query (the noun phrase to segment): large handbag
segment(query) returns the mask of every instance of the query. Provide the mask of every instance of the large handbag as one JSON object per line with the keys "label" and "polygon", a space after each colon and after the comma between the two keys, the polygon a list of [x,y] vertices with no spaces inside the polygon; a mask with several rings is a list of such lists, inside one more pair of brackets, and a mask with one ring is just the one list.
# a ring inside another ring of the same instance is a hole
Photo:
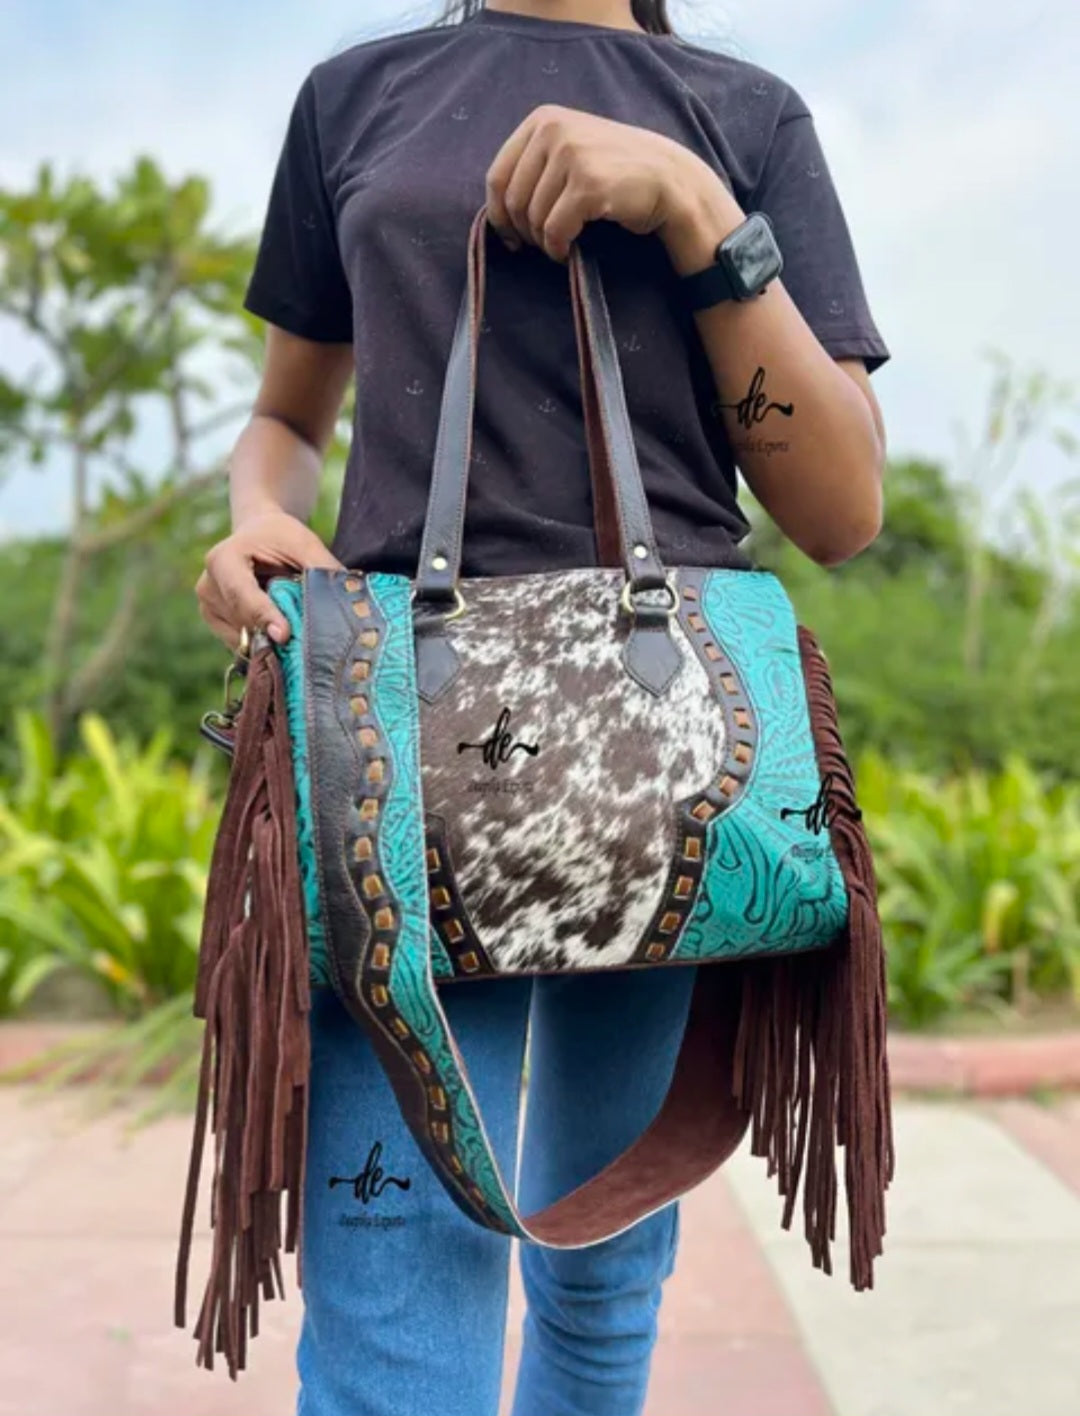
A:
{"label": "large handbag", "polygon": [[[195,1331],[200,1365],[224,1352],[233,1379],[258,1328],[259,1297],[281,1296],[280,1251],[295,1252],[302,1284],[301,1208],[306,1140],[310,989],[330,986],[372,1042],[415,1140],[456,1204],[475,1222],[528,1242],[571,1248],[607,1239],[684,1194],[718,1168],[750,1130],[751,1148],[777,1177],[789,1228],[802,1179],[805,1232],[814,1265],[830,1273],[837,1195],[835,1146],[844,1147],[851,1284],[868,1289],[885,1230],[884,1196],[894,1165],[886,1031],[885,965],[873,863],[840,737],[826,659],[775,576],[734,553],[731,566],[670,568],[658,556],[597,261],[576,241],[568,259],[599,565],[497,577],[460,577],[488,221],[482,206],[469,229],[467,275],[446,373],[420,559],[415,578],[354,568],[274,575],[267,588],[293,630],[285,646],[252,634],[231,665],[244,687],[201,730],[231,757],[228,790],[212,858],[193,1011],[207,1022],[176,1276],[175,1322],[183,1328],[189,1251],[211,1090],[214,1149],[211,1269]],[[440,987],[481,977],[708,964],[698,969],[682,1046],[665,1102],[641,1138],[600,1173],[538,1214],[522,1216],[501,1176],[440,999]]]}

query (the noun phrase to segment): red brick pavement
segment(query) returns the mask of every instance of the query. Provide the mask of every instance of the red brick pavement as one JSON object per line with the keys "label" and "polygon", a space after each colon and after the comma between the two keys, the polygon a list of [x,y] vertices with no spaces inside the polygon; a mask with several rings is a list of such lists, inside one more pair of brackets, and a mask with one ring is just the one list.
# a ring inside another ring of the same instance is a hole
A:
{"label": "red brick pavement", "polygon": [[[23,1108],[23,1088],[0,1087],[0,1399],[0,1416],[270,1416],[291,1416],[295,1402],[294,1343],[299,1314],[291,1259],[286,1270],[290,1300],[265,1305],[249,1369],[237,1383],[195,1368],[193,1338],[170,1325],[177,1218],[191,1127],[187,1118],[173,1118],[124,1141],[116,1117],[86,1129],[62,1122],[73,1114],[72,1095]],[[647,1416],[835,1416],[813,1362],[773,1275],[722,1173],[684,1200],[680,1263],[666,1291]],[[893,1039],[894,1079],[898,1092],[911,1085],[933,1090],[972,1089],[993,1099],[980,1102],[1015,1142],[1080,1194],[1080,1096],[1049,1107],[1007,1093],[1031,1087],[1036,1061],[1058,1081],[1071,1068],[1075,1039],[1025,1039],[993,1054],[980,1039],[957,1044]],[[512,1288],[505,1389],[508,1402],[515,1369],[522,1301],[516,1271]],[[0,1068],[31,1050],[30,1030],[0,1029]],[[205,1238],[195,1248],[193,1277],[204,1272]]]}
{"label": "red brick pavement", "polygon": [[[173,1118],[125,1139],[118,1118],[104,1119],[85,1129],[73,1126],[70,1097],[26,1107],[15,1088],[0,1088],[0,1239],[5,1259],[0,1271],[0,1416],[221,1416],[259,1411],[260,1416],[291,1416],[295,1399],[294,1345],[299,1312],[292,1258],[285,1269],[290,1299],[263,1305],[261,1334],[252,1347],[249,1369],[233,1384],[223,1369],[211,1374],[194,1367],[194,1339],[171,1326],[171,1297],[177,1218],[191,1125]],[[685,1201],[680,1262],[666,1289],[648,1416],[811,1416],[830,1416],[830,1409],[783,1299],[721,1174]],[[517,1356],[522,1297],[515,1269],[511,1301],[505,1389],[509,1398]],[[193,1255],[193,1280],[203,1273],[208,1253],[204,1233]]]}
{"label": "red brick pavement", "polygon": [[1023,1147],[1080,1194],[1080,1096],[1071,1095],[1057,1100],[1053,1106],[1045,1106],[1010,1098],[992,1104],[991,1111],[998,1121]]}

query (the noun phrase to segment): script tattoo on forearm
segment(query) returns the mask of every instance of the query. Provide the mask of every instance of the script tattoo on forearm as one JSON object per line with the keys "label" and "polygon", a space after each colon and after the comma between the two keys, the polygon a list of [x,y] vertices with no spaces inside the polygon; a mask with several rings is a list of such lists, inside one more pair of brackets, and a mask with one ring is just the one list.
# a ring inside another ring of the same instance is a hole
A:
{"label": "script tattoo on forearm", "polygon": [[[782,403],[769,400],[764,389],[765,369],[758,365],[745,395],[736,403],[725,403],[717,399],[713,405],[713,414],[718,416],[721,410],[727,408],[735,409],[738,427],[751,431],[756,424],[762,423],[771,411],[789,419],[794,413],[794,403]],[[744,454],[748,452],[761,453],[768,455],[775,451],[789,451],[788,440],[749,436],[738,439],[733,445],[734,451]]]}

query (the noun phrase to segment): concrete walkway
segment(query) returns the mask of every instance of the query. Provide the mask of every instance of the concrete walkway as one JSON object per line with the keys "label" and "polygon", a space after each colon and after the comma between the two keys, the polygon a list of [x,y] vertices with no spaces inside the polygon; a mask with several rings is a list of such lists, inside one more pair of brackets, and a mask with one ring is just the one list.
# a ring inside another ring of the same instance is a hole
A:
{"label": "concrete walkway", "polygon": [[[1078,1416],[1080,1400],[1080,1097],[1044,1106],[1026,1102],[935,1103],[896,1099],[898,1175],[890,1194],[890,1229],[872,1293],[855,1294],[843,1275],[846,1249],[838,1244],[839,1271],[832,1279],[812,1269],[802,1235],[779,1230],[779,1198],[762,1162],[743,1149],[720,1174],[684,1202],[681,1261],[666,1292],[648,1416],[977,1416]],[[0,1416],[292,1416],[295,1400],[293,1353],[299,1310],[292,1257],[286,1263],[290,1300],[263,1306],[263,1330],[239,1382],[194,1368],[194,1340],[171,1326],[171,1294],[177,1223],[190,1131],[187,1119],[170,1119],[126,1140],[118,1117],[83,1126],[71,1097],[25,1105],[27,1091],[8,1086],[0,1097]],[[513,1378],[522,1297],[515,1281],[508,1342],[507,1393]],[[193,1262],[193,1287],[199,1291],[207,1253],[204,1237]]]}

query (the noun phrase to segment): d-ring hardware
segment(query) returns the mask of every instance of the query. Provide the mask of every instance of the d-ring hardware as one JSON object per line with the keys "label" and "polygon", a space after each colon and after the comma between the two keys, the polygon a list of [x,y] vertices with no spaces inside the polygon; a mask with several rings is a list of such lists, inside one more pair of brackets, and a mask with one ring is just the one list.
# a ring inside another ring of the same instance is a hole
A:
{"label": "d-ring hardware", "polygon": [[[458,587],[453,586],[454,608],[443,615],[444,622],[455,619],[464,614],[467,608],[467,604],[462,593]],[[410,598],[414,603],[416,596],[416,588],[414,585]]]}
{"label": "d-ring hardware", "polygon": [[[669,617],[675,613],[679,603],[679,597],[674,585],[674,577],[672,572],[665,579],[665,587],[668,592],[670,602],[666,607],[654,606],[658,609],[663,607]],[[633,614],[634,606],[631,597],[631,589],[630,580],[625,580],[620,596],[620,604],[627,614]]]}

